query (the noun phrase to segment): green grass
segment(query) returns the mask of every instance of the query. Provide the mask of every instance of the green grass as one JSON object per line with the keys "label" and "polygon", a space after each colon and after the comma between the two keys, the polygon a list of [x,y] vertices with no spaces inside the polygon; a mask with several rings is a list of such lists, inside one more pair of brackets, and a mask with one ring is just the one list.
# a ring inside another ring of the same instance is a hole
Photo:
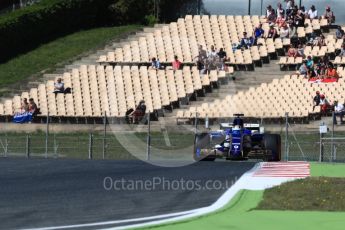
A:
{"label": "green grass", "polygon": [[240,191],[225,208],[217,212],[208,215],[179,222],[147,228],[148,229],[171,230],[190,229],[188,230],[211,229],[220,230],[224,229],[246,230],[250,229],[261,230],[289,230],[293,229],[314,230],[321,230],[325,229],[334,230],[340,230],[344,229],[345,217],[345,212],[328,212],[306,211],[277,211],[253,210],[262,199],[263,195],[263,191]]}
{"label": "green grass", "polygon": [[345,178],[317,177],[311,177],[309,178],[303,179],[286,183],[276,187],[265,190],[263,199],[258,206],[257,209],[266,210],[288,210],[303,211],[307,210],[312,211],[345,211]]}
{"label": "green grass", "polygon": [[345,177],[345,164],[331,164],[325,163],[311,163],[311,175],[317,177],[321,176],[328,177]]}
{"label": "green grass", "polygon": [[77,32],[73,34],[63,37],[49,43],[43,45],[32,51],[12,59],[6,63],[0,64],[0,95],[5,93],[10,90],[3,88],[13,86],[13,84],[21,82],[31,76],[34,79],[41,76],[43,71],[50,74],[56,67],[62,67],[78,56],[90,50],[101,48],[108,42],[114,39],[125,36],[130,33],[142,27],[138,25],[130,25],[128,26],[114,27],[100,28]]}

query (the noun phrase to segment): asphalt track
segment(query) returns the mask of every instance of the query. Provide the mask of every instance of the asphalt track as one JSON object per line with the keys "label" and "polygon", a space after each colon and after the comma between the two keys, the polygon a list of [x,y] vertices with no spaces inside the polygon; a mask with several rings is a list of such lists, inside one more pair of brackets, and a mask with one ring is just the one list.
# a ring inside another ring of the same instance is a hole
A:
{"label": "asphalt track", "polygon": [[0,229],[16,229],[61,226],[127,219],[179,212],[207,206],[216,201],[235,180],[254,166],[254,162],[200,162],[192,165],[176,168],[167,168],[154,166],[140,161],[90,161],[68,160],[37,160],[15,159],[0,159]]}

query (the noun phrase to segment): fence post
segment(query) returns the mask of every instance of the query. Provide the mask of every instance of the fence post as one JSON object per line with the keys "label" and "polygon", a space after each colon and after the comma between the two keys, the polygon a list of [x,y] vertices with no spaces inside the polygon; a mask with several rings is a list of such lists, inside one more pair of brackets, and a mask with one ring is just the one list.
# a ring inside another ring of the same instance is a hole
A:
{"label": "fence post", "polygon": [[106,110],[104,113],[103,124],[104,122],[104,130],[103,139],[103,143],[102,156],[103,160],[105,159],[106,151],[106,135],[107,119]]}
{"label": "fence post", "polygon": [[89,159],[92,160],[93,158],[93,154],[92,150],[93,146],[93,136],[91,132],[89,135],[89,147],[88,151],[89,155]]}
{"label": "fence post", "polygon": [[150,112],[149,110],[148,115],[148,125],[147,140],[147,161],[150,161],[150,157],[151,151],[150,153],[151,148],[150,150],[151,144],[151,134],[150,136],[151,128]]}
{"label": "fence post", "polygon": [[324,155],[323,157],[324,154],[323,143],[323,137],[324,135],[321,131],[320,133],[320,149],[319,162],[323,162]]}
{"label": "fence post", "polygon": [[49,113],[48,111],[46,125],[46,129],[45,144],[45,158],[48,158],[48,146],[49,130]]}
{"label": "fence post", "polygon": [[289,161],[289,139],[288,137],[289,133],[288,129],[289,125],[288,120],[288,114],[286,111],[285,116],[285,153],[286,161]]}
{"label": "fence post", "polygon": [[8,142],[7,133],[5,136],[5,145],[4,156],[6,159],[8,152]]}
{"label": "fence post", "polygon": [[335,113],[336,112],[332,111],[332,133],[331,148],[331,153],[330,162],[333,162],[334,158],[334,140],[335,124],[336,119],[335,114]]}
{"label": "fence post", "polygon": [[27,158],[30,158],[30,137],[28,133],[26,136],[26,154]]}
{"label": "fence post", "polygon": [[198,132],[198,114],[196,109],[195,114],[195,123],[194,121],[195,125],[195,134],[199,133]]}

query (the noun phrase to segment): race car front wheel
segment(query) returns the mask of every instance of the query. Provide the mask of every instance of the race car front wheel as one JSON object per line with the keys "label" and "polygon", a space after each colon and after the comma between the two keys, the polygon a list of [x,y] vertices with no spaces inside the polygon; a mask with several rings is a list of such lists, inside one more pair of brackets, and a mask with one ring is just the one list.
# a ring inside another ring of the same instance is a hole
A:
{"label": "race car front wheel", "polygon": [[210,136],[208,133],[201,133],[195,135],[194,144],[194,150],[193,157],[195,161],[214,161],[216,158],[215,154],[211,154],[206,151],[211,149],[210,143],[211,145]]}

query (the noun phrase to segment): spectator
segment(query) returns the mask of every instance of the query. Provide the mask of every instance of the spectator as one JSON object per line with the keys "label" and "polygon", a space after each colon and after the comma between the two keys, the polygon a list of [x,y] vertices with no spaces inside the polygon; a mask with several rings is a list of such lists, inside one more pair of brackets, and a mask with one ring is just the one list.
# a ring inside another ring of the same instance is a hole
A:
{"label": "spectator", "polygon": [[296,27],[304,27],[305,25],[305,16],[302,10],[298,10],[298,11],[295,17],[294,23]]}
{"label": "spectator", "polygon": [[343,39],[344,35],[344,31],[342,30],[341,26],[338,26],[336,30],[336,38],[339,39]]}
{"label": "spectator", "polygon": [[24,98],[21,104],[21,109],[20,107],[21,112],[28,112],[29,110],[29,104],[27,100],[27,98]]}
{"label": "spectator", "polygon": [[204,50],[202,45],[199,45],[198,54],[199,55],[195,58],[197,58],[197,62],[199,62],[203,63],[206,58],[207,58],[207,54],[206,50]]}
{"label": "spectator", "polygon": [[225,62],[227,61],[227,54],[224,50],[223,48],[220,48],[219,52],[217,54],[221,62],[221,66],[220,69],[223,70],[224,70],[225,66]]}
{"label": "spectator", "polygon": [[296,57],[302,57],[304,60],[305,56],[304,51],[304,47],[301,43],[300,45],[299,43],[296,55]]}
{"label": "spectator", "polygon": [[266,9],[266,18],[269,18],[272,13],[272,10],[274,10],[271,5],[268,5]]}
{"label": "spectator", "polygon": [[146,110],[145,100],[141,100],[135,110],[131,110],[133,111],[129,114],[129,121],[134,124],[138,124],[143,118],[145,114]]}
{"label": "spectator", "polygon": [[291,13],[293,8],[294,2],[293,0],[285,0],[286,4],[286,16],[289,16]]}
{"label": "spectator", "polygon": [[334,101],[334,109],[335,115],[333,119],[334,119],[334,124],[337,124],[337,120],[336,117],[339,116],[340,118],[340,124],[343,124],[343,118],[345,113],[345,109],[344,104],[338,103],[338,101]]}
{"label": "spectator", "polygon": [[274,40],[278,37],[279,37],[276,27],[275,29],[273,24],[271,24],[270,27],[270,29],[269,29],[267,38],[272,38]]}
{"label": "spectator", "polygon": [[242,38],[239,46],[237,47],[240,49],[244,48],[247,49],[253,46],[254,42],[254,41],[253,37],[249,37],[247,36],[247,32],[243,32],[243,38]]}
{"label": "spectator", "polygon": [[283,8],[281,3],[278,3],[277,7],[278,5],[276,12],[277,18],[284,18],[285,16],[285,10]]}
{"label": "spectator", "polygon": [[309,69],[313,67],[314,63],[314,61],[313,61],[311,56],[308,56],[306,62],[306,64]]}
{"label": "spectator", "polygon": [[317,44],[321,49],[322,46],[326,46],[326,40],[324,35],[322,33],[319,38],[317,40]]}
{"label": "spectator", "polygon": [[316,94],[313,99],[313,112],[315,108],[315,107],[320,105],[321,98],[320,97],[320,92],[318,91],[316,91]]}
{"label": "spectator", "polygon": [[277,19],[276,13],[274,9],[271,9],[271,12],[267,18],[267,21],[270,23],[275,23]]}
{"label": "spectator", "polygon": [[326,95],[321,94],[323,95],[320,95],[320,110],[322,115],[326,115],[328,110],[330,106],[329,102],[328,101],[325,96]]}
{"label": "spectator", "polygon": [[308,69],[307,72],[307,76],[308,80],[310,80],[316,77],[317,77],[317,72],[313,69]]}
{"label": "spectator", "polygon": [[35,103],[33,98],[30,98],[29,101],[29,112],[33,114],[36,114],[38,112],[38,108],[36,104],[37,103]]}
{"label": "spectator", "polygon": [[64,83],[63,83],[61,78],[58,78],[56,83],[54,83],[54,92],[55,94],[60,93],[65,93]]}
{"label": "spectator", "polygon": [[218,55],[216,50],[214,46],[215,45],[212,45],[210,51],[208,51],[207,55],[207,59],[205,63],[206,69],[208,70],[212,70],[217,68]]}
{"label": "spectator", "polygon": [[292,45],[291,44],[288,50],[288,54],[287,52],[288,57],[296,57],[297,56],[297,52],[294,46]]}
{"label": "spectator", "polygon": [[288,25],[285,24],[281,29],[280,32],[280,37],[283,41],[284,38],[289,38],[289,33],[290,33]]}
{"label": "spectator", "polygon": [[280,28],[287,24],[286,19],[283,13],[282,12],[283,16],[281,17],[277,17],[277,19],[275,23],[278,27],[279,28]]}
{"label": "spectator", "polygon": [[338,79],[339,77],[337,72],[332,63],[330,63],[329,62],[328,67],[325,73],[325,78],[330,79]]}
{"label": "spectator", "polygon": [[306,62],[304,61],[297,72],[296,73],[297,76],[304,75],[302,76],[306,77],[308,73],[308,69],[306,65]]}
{"label": "spectator", "polygon": [[174,58],[174,62],[173,60],[172,65],[173,70],[177,70],[181,69],[181,67],[182,63],[179,61],[177,56],[175,54]]}
{"label": "spectator", "polygon": [[310,19],[317,19],[318,17],[318,13],[314,5],[313,4],[307,14],[307,17]]}
{"label": "spectator", "polygon": [[327,6],[325,11],[323,15],[324,18],[327,19],[329,25],[330,25],[335,22],[335,17],[333,11],[332,12],[330,6]]}
{"label": "spectator", "polygon": [[341,57],[345,57],[345,44],[342,44],[340,52],[338,56]]}
{"label": "spectator", "polygon": [[161,66],[159,60],[154,57],[153,57],[151,61],[151,66],[153,69],[157,69],[157,70],[161,68]]}
{"label": "spectator", "polygon": [[212,59],[212,60],[216,58],[217,57],[217,53],[215,48],[213,44],[212,46],[211,44],[210,51],[208,51],[207,56],[208,59]]}
{"label": "spectator", "polygon": [[257,40],[258,38],[262,38],[264,35],[264,30],[262,29],[262,25],[261,23],[254,29],[254,33],[253,31],[255,42],[253,43],[257,44]]}

